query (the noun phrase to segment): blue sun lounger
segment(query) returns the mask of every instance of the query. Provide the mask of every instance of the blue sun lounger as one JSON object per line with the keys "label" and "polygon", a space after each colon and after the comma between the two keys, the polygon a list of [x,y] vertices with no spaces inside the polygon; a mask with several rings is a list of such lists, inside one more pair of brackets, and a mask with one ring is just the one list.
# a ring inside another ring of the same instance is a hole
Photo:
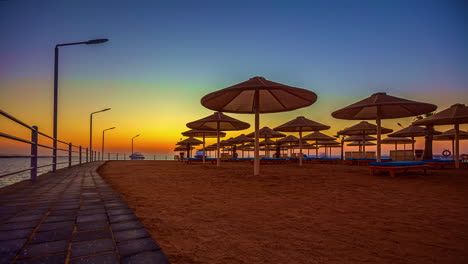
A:
{"label": "blue sun lounger", "polygon": [[424,174],[427,174],[427,170],[431,167],[428,165],[423,161],[397,161],[395,162],[371,162],[369,167],[371,175],[375,175],[376,170],[377,171],[387,171],[389,172],[391,177],[394,177],[396,172],[406,172],[410,170],[418,170],[422,169],[424,172]]}

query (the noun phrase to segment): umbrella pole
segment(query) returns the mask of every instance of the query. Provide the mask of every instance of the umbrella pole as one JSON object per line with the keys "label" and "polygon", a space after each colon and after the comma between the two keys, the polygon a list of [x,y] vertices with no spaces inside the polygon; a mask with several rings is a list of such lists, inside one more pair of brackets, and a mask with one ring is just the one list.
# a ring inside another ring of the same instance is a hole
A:
{"label": "umbrella pole", "polygon": [[454,157],[455,163],[455,168],[457,168],[457,170],[460,166],[459,161],[459,124],[457,123],[455,123],[455,153]]}
{"label": "umbrella pole", "polygon": [[302,161],[303,157],[302,150],[302,127],[300,127],[299,130],[299,143],[300,151],[299,156],[300,154],[299,162],[299,166],[302,166]]}
{"label": "umbrella pole", "polygon": [[380,118],[378,118],[376,119],[377,127],[377,162],[381,162],[381,129],[381,122]]}
{"label": "umbrella pole", "polygon": [[414,136],[410,138],[412,139],[412,150],[413,156],[412,160],[415,160],[415,149],[414,144],[415,144],[414,140]]}
{"label": "umbrella pole", "polygon": [[220,151],[219,147],[221,146],[219,146],[220,140],[220,130],[219,126],[220,126],[219,122],[217,122],[217,167],[220,167]]}
{"label": "umbrella pole", "polygon": [[363,152],[363,157],[361,158],[366,158],[366,152],[365,145],[366,147],[365,135],[363,135],[363,137],[362,142],[363,142],[362,146]]}
{"label": "umbrella pole", "polygon": [[205,164],[205,134],[203,134],[203,164]]}
{"label": "umbrella pole", "polygon": [[254,176],[258,176],[260,174],[260,170],[259,149],[259,100],[259,92],[257,89],[255,92],[255,99],[254,103],[255,103],[254,107],[255,113],[255,137],[254,156]]}
{"label": "umbrella pole", "polygon": [[242,144],[242,157],[244,160],[244,141]]}
{"label": "umbrella pole", "polygon": [[455,161],[454,157],[455,155],[455,147],[454,149],[455,140],[454,139],[450,140],[452,141],[452,157]]}
{"label": "umbrella pole", "polygon": [[316,158],[318,158],[318,142],[316,139],[315,143],[316,151]]}

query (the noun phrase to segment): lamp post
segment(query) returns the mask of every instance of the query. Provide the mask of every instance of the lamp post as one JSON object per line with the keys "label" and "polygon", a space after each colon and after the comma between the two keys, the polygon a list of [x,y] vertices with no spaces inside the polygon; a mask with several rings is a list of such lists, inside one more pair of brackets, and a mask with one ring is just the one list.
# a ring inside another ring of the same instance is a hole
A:
{"label": "lamp post", "polygon": [[110,127],[112,128],[104,129],[102,133],[103,133],[102,138],[102,152],[103,154],[101,155],[104,155],[104,139],[105,133],[104,133],[105,131],[115,129],[115,127]]}
{"label": "lamp post", "polygon": [[95,158],[92,151],[92,126],[93,114],[94,114],[106,111],[111,110],[111,108],[107,108],[99,111],[93,112],[90,114],[90,142],[89,146],[91,155],[91,160],[92,162],[94,157]]}
{"label": "lamp post", "polygon": [[132,138],[132,143],[131,147],[132,155],[134,153],[133,150],[134,149],[133,146],[133,142],[134,138],[138,137],[140,134],[137,135],[133,137]]}
{"label": "lamp post", "polygon": [[63,46],[67,46],[85,44],[89,45],[90,44],[98,44],[103,43],[108,41],[108,39],[94,39],[89,41],[69,43],[58,44],[55,46],[54,67],[54,103],[53,126],[53,160],[52,171],[56,171],[57,155],[57,126],[58,106],[58,67],[59,47]]}

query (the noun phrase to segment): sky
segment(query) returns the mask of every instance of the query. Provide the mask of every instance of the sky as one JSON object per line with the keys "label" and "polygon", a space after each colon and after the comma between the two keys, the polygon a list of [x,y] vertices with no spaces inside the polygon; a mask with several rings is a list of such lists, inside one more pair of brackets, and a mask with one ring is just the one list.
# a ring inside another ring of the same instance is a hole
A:
{"label": "sky", "polygon": [[[358,122],[334,119],[331,112],[363,99],[376,92],[384,92],[401,98],[436,104],[439,112],[456,103],[468,103],[468,34],[468,5],[466,1],[385,1],[381,0],[343,1],[102,1],[0,0],[0,109],[31,125],[36,125],[44,133],[52,135],[54,46],[60,43],[76,42],[108,37],[109,42],[97,45],[80,45],[59,47],[59,85],[58,136],[64,141],[85,147],[89,146],[89,131],[90,113],[109,107],[111,110],[93,116],[93,148],[100,150],[103,130],[112,126],[117,128],[106,132],[106,152],[130,152],[132,136],[140,134],[135,140],[135,151],[158,156],[172,156],[175,143],[184,137],[179,133],[189,130],[184,124],[212,114],[211,110],[204,108],[199,100],[207,94],[259,75],[276,82],[311,90],[319,96],[317,102],[308,107],[288,112],[261,115],[261,126],[275,127],[301,115],[332,127],[324,132],[329,135]],[[0,131],[28,139],[31,135],[27,130],[0,116]],[[28,145],[0,138],[0,154],[14,154],[28,152]],[[415,117],[382,121],[382,126],[396,130],[413,122]],[[433,153],[439,154],[450,146],[450,142],[436,142]],[[227,114],[253,125],[253,115]],[[227,132],[228,137],[254,131]],[[468,144],[464,141],[461,152],[468,152]],[[423,139],[416,142],[416,148],[423,148]],[[447,131],[451,126],[440,126],[438,130]],[[40,138],[44,144],[51,144],[47,139]],[[461,130],[468,130],[468,125],[462,125]]]}

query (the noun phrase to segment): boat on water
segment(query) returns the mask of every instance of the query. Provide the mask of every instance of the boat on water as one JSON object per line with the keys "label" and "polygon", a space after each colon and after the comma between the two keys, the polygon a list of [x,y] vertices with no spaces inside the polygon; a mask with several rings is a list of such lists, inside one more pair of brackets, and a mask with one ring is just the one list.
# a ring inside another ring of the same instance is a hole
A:
{"label": "boat on water", "polygon": [[131,160],[143,160],[145,159],[144,155],[138,152],[136,152],[130,155],[129,156]]}

